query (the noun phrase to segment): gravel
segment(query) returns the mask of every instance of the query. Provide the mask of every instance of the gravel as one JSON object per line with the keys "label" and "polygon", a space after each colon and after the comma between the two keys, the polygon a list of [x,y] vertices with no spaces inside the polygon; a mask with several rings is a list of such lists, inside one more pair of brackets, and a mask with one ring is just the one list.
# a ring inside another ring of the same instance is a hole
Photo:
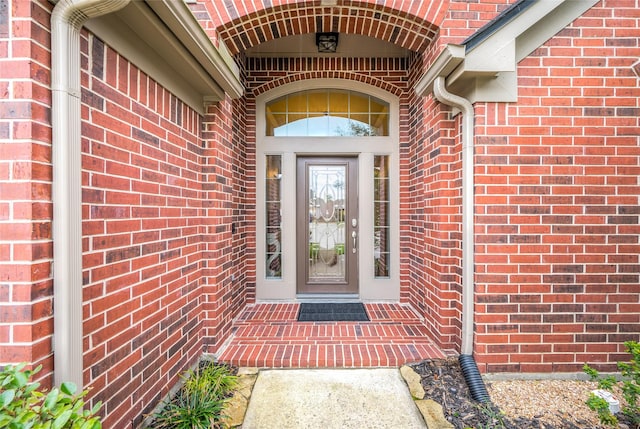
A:
{"label": "gravel", "polygon": [[488,390],[494,404],[498,407],[510,418],[522,418],[530,420],[538,420],[552,427],[561,428],[567,427],[571,424],[581,428],[595,428],[600,426],[597,414],[586,406],[585,402],[591,391],[597,388],[597,383],[585,381],[553,380],[514,380],[512,381],[494,381],[488,384]]}
{"label": "gravel", "polygon": [[421,375],[426,397],[441,403],[446,418],[457,429],[475,428],[540,429],[562,429],[603,428],[599,424],[597,414],[588,408],[585,403],[590,391],[597,387],[594,382],[566,380],[522,380],[492,381],[487,383],[487,390],[493,402],[482,405],[472,399],[456,358],[428,360],[412,365],[415,371]]}

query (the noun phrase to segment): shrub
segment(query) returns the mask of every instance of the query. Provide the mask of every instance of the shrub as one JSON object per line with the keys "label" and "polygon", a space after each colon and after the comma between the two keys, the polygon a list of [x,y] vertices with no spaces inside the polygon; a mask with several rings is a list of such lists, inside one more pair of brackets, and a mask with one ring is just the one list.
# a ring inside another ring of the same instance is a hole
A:
{"label": "shrub", "polygon": [[154,419],[153,427],[157,429],[208,429],[214,427],[219,427],[224,405],[236,384],[236,378],[228,367],[206,362],[196,370],[189,370],[181,377],[186,380],[183,386],[172,400],[167,403]]}
{"label": "shrub", "polygon": [[26,364],[6,366],[0,373],[0,428],[19,429],[101,429],[100,417],[96,415],[101,406],[101,402],[97,404],[90,410],[83,410],[84,402],[83,397],[87,394],[86,390],[76,396],[76,386],[72,383],[63,383],[59,389],[55,388],[46,394],[38,391],[39,383],[28,381],[32,376],[41,370],[41,365],[34,370],[25,369]]}
{"label": "shrub", "polygon": [[[628,352],[632,355],[630,363],[619,362],[618,366],[623,377],[620,382],[613,376],[609,376],[603,377],[594,369],[585,364],[583,369],[594,381],[598,381],[599,388],[612,392],[611,391],[614,386],[619,385],[626,403],[622,408],[622,412],[636,428],[640,427],[640,343],[633,341],[624,342]],[[607,403],[604,399],[597,396],[592,393],[586,403],[590,408],[598,413],[601,423],[609,425],[616,425],[618,422],[617,416],[611,414]]]}

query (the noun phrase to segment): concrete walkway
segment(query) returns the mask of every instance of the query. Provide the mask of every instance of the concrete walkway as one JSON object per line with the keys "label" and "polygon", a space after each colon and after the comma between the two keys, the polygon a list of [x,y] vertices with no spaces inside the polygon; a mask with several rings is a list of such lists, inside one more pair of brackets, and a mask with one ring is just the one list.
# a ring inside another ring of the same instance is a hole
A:
{"label": "concrete walkway", "polygon": [[261,370],[255,383],[242,428],[247,429],[347,429],[351,428],[384,429],[421,429],[426,428],[423,418],[415,404],[398,369],[316,369],[312,370],[298,369],[296,370]]}

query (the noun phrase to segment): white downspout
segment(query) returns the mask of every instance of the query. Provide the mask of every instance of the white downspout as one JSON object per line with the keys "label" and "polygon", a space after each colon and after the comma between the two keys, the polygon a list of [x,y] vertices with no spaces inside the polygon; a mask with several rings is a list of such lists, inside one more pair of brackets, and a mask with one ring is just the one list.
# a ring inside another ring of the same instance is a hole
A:
{"label": "white downspout", "polygon": [[435,80],[433,86],[434,95],[440,102],[459,109],[463,114],[462,135],[462,292],[462,338],[461,355],[473,355],[474,297],[474,248],[475,244],[474,235],[474,127],[475,117],[473,105],[466,99],[451,93],[446,90],[444,77],[438,76]]}
{"label": "white downspout", "polygon": [[127,5],[130,0],[59,0],[55,6],[51,18],[52,149],[53,181],[52,185],[54,258],[53,263],[54,291],[54,384],[59,385],[65,381],[74,382],[79,388],[83,386],[83,367],[82,256],[81,133],[80,30],[87,19],[116,11]]}

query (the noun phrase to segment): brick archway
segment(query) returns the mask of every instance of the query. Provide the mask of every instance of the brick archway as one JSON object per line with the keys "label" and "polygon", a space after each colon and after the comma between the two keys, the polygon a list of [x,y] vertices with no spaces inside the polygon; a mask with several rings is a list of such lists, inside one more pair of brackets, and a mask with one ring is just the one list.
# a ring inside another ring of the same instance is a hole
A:
{"label": "brick archway", "polygon": [[374,77],[347,71],[318,70],[302,73],[292,74],[263,84],[252,91],[254,96],[256,97],[275,88],[291,83],[304,80],[323,79],[335,79],[350,80],[368,84],[374,87],[380,88],[393,95],[400,97],[403,93],[403,89],[397,86]]}
{"label": "brick archway", "polygon": [[289,2],[281,5],[250,11],[245,9],[253,7],[245,2],[229,2],[226,6],[216,2],[219,9],[215,11],[223,22],[217,29],[219,38],[225,41],[230,53],[234,55],[256,45],[281,37],[325,31],[336,31],[341,33],[362,35],[377,38],[416,52],[424,52],[435,37],[448,7],[449,1],[436,1],[426,4],[419,2],[401,2],[400,10],[379,4],[374,0],[353,1],[349,0],[338,0],[336,6],[322,6],[319,1]]}

